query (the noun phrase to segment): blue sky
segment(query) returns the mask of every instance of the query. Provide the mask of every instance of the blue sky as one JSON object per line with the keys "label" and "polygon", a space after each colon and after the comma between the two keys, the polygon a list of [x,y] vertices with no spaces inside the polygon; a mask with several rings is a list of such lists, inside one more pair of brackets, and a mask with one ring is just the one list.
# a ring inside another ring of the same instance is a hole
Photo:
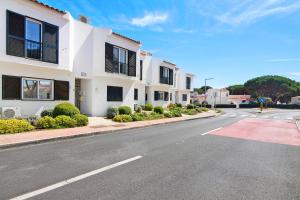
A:
{"label": "blue sky", "polygon": [[215,87],[223,87],[234,84],[242,83],[251,78],[263,75],[282,75],[300,81],[300,0],[294,0],[177,0],[153,0],[149,1],[135,0],[58,0],[43,0],[41,1],[58,8],[69,11],[76,18],[80,13],[88,17],[95,26],[111,28],[115,31],[133,38],[142,41],[142,49],[150,51],[156,56],[175,63],[179,66],[196,75],[195,87],[204,85],[204,78],[215,77],[209,84]]}

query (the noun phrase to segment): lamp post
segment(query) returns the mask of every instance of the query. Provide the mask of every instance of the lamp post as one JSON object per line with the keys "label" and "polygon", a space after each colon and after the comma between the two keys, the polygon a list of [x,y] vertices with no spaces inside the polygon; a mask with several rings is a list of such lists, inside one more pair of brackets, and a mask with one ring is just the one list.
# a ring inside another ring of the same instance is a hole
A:
{"label": "lamp post", "polygon": [[204,79],[205,81],[205,93],[206,95],[207,87],[207,81],[210,80],[215,79],[213,78],[208,78]]}

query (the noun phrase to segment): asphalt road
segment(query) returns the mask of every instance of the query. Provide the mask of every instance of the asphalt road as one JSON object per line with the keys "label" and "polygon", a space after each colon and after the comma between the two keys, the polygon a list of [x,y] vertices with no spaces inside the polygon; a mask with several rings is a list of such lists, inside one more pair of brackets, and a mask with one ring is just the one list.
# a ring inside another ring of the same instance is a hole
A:
{"label": "asphalt road", "polygon": [[[183,200],[197,200],[202,199],[209,200],[221,199],[236,200],[247,199],[294,200],[300,199],[300,147],[268,143],[210,135],[206,133],[212,130],[232,124],[240,120],[254,110],[239,110],[227,109],[227,113],[237,113],[235,117],[221,117],[189,121],[118,132],[111,134],[99,135],[17,148],[0,151],[0,199],[3,200],[12,198],[47,187],[73,177],[81,179],[72,183],[66,181],[64,186],[45,190],[30,199],[63,200],[79,199],[86,200],[126,199],[135,200],[149,199],[158,200]],[[137,160],[122,164],[118,162],[141,155]],[[297,112],[275,111],[283,115],[296,115]],[[78,176],[98,169],[97,173],[79,177]],[[111,166],[117,162],[121,166]]]}

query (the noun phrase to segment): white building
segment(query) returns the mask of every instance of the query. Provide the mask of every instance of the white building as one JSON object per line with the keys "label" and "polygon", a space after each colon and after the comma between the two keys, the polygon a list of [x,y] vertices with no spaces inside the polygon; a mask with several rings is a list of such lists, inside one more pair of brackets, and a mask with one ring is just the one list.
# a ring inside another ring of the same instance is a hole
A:
{"label": "white building", "polygon": [[[171,102],[183,102],[179,95],[188,94],[185,102],[189,102],[189,93],[193,75],[183,73],[174,64],[158,59],[146,54],[141,53],[141,43],[137,41],[113,32],[111,29],[98,28],[79,20],[75,20],[68,12],[62,11],[34,0],[1,0],[0,9],[1,18],[0,23],[2,29],[0,36],[0,89],[0,107],[19,107],[22,115],[28,115],[39,114],[42,110],[54,107],[57,103],[68,101],[75,104],[83,113],[94,116],[104,116],[108,107],[128,105],[133,109],[137,105],[143,105],[146,101],[155,105],[165,106]],[[184,87],[187,76],[189,78],[189,89]],[[166,68],[162,70],[161,66]]]}
{"label": "white building", "polygon": [[146,103],[150,103],[155,106],[161,106],[165,107],[171,103],[180,103],[186,105],[190,103],[190,94],[192,90],[192,82],[195,75],[185,73],[182,69],[178,68],[175,64],[158,58],[153,57],[151,53],[143,51],[141,54],[141,62],[143,65],[143,74],[147,76],[145,77],[146,91]]}
{"label": "white building", "polygon": [[296,104],[300,105],[300,96],[296,96],[291,98],[291,103],[289,104]]}
{"label": "white building", "polygon": [[206,100],[209,105],[224,104],[230,104],[231,102],[229,100],[229,91],[226,89],[208,89],[206,93]]}

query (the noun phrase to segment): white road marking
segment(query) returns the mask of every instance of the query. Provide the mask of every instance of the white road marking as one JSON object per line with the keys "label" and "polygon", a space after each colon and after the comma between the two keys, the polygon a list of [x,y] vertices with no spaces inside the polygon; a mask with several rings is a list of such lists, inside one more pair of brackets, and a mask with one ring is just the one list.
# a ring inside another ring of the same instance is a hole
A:
{"label": "white road marking", "polygon": [[235,113],[234,115],[229,115],[229,117],[236,117]]}
{"label": "white road marking", "polygon": [[206,135],[215,131],[221,130],[222,128],[223,127],[219,127],[219,128],[209,131],[205,133],[201,134],[202,136]]}
{"label": "white road marking", "polygon": [[254,115],[249,116],[252,118],[256,118],[258,116]]}
{"label": "white road marking", "polygon": [[294,120],[293,119],[292,117],[290,117],[286,119],[290,120]]}
{"label": "white road marking", "polygon": [[241,115],[241,117],[247,117],[249,115]]}
{"label": "white road marking", "polygon": [[275,119],[276,119],[280,118],[277,116],[272,117]]}
{"label": "white road marking", "polygon": [[122,161],[116,163],[99,169],[71,178],[57,183],[28,193],[22,195],[11,199],[12,200],[25,200],[33,197],[56,189],[64,186],[81,180],[100,173],[117,167],[134,161],[142,158],[142,156],[138,156]]}
{"label": "white road marking", "polygon": [[270,117],[269,116],[265,116],[267,115],[260,117],[265,119]]}

